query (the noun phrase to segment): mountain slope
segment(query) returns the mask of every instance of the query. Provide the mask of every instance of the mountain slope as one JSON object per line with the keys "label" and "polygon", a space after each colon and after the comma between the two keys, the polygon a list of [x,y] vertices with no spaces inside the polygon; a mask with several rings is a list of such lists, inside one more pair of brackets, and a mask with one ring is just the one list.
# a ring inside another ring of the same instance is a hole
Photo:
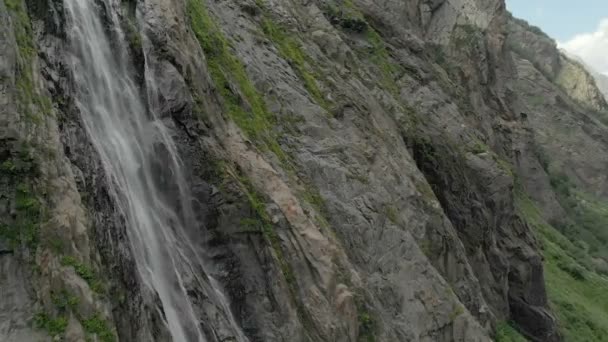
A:
{"label": "mountain slope", "polygon": [[[509,15],[502,0],[373,1],[369,0],[227,0],[103,0],[94,14],[100,17],[114,53],[124,59],[126,76],[138,90],[148,116],[137,123],[151,132],[141,139],[154,147],[150,164],[136,165],[155,174],[152,180],[180,223],[192,208],[192,220],[162,250],[183,252],[174,267],[187,301],[199,326],[190,328],[211,341],[471,341],[526,339],[537,341],[602,340],[607,309],[592,298],[606,286],[606,242],[603,224],[606,217],[606,101],[585,69],[559,52],[550,37]],[[79,98],[91,90],[76,86],[88,73],[74,69],[74,24],[63,1],[0,0],[0,55],[0,121],[1,256],[5,277],[0,283],[0,291],[17,295],[1,300],[0,337],[8,342],[60,337],[71,342],[95,337],[102,341],[179,341],[175,325],[167,324],[166,299],[145,280],[130,214],[121,204],[105,158],[91,138]],[[183,173],[188,192],[171,182],[174,173]],[[168,282],[166,274],[150,272],[152,277]],[[136,120],[135,113],[116,113]],[[162,229],[176,230],[177,222]]]}

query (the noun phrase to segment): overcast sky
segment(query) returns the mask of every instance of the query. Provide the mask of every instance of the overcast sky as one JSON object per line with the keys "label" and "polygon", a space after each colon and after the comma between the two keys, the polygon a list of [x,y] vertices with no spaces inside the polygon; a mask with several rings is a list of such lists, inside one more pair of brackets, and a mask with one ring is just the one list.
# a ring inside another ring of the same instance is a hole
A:
{"label": "overcast sky", "polygon": [[557,40],[561,48],[580,57],[588,64],[600,72],[608,74],[608,0],[506,0],[508,9],[517,17],[522,18],[535,25]]}

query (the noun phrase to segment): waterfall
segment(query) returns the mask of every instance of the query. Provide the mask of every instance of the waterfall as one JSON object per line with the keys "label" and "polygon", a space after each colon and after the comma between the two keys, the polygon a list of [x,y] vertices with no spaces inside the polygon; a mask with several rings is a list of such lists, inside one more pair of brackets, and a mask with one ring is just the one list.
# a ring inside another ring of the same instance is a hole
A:
{"label": "waterfall", "polygon": [[[192,210],[190,196],[183,174],[176,147],[167,129],[143,100],[144,96],[133,80],[132,66],[125,52],[127,48],[123,33],[120,28],[118,10],[121,3],[117,0],[64,0],[68,38],[71,50],[69,62],[76,89],[75,101],[81,114],[81,119],[91,141],[99,155],[107,177],[111,194],[126,222],[128,236],[139,274],[144,285],[158,294],[166,324],[174,341],[207,341],[195,313],[194,306],[187,294],[182,276],[186,271],[192,279],[200,276],[193,270],[204,265],[198,260],[192,261],[193,250],[184,235],[185,225],[196,224]],[[213,292],[219,291],[213,279],[199,282],[201,287],[211,287]],[[246,340],[238,330],[230,313],[224,312],[231,323],[239,340]],[[228,307],[223,296],[214,296],[219,305],[225,312]]]}

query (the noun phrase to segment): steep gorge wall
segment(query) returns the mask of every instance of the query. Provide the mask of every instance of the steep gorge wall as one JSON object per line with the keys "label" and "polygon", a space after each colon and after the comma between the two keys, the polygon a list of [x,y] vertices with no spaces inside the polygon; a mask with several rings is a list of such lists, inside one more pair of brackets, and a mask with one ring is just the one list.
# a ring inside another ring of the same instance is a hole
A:
{"label": "steep gorge wall", "polygon": [[[443,1],[205,1],[148,0],[123,2],[121,11],[137,79],[144,88],[144,64],[159,82],[160,116],[176,141],[192,188],[199,225],[190,232],[212,266],[211,275],[220,282],[231,304],[229,311],[213,302],[211,288],[188,289],[209,342],[236,338],[229,324],[232,315],[250,341],[489,341],[498,322],[513,321],[524,335],[536,341],[559,341],[555,319],[548,308],[539,241],[515,206],[519,186],[537,200],[547,220],[562,221],[565,216],[538,153],[538,145],[556,157],[573,179],[603,195],[603,124],[571,98],[603,106],[596,96],[569,91],[570,76],[565,76],[564,90],[541,74],[562,65],[552,52],[535,66],[513,54],[507,43],[513,23],[502,1],[447,0]],[[32,130],[2,131],[2,164],[20,153],[12,141],[38,136],[53,153],[33,147],[33,157],[50,169],[31,182],[54,182],[57,186],[36,197],[50,212],[37,222],[40,244],[24,245],[23,238],[0,255],[10,272],[1,285],[16,292],[18,282],[31,284],[27,302],[1,303],[23,316],[14,323],[5,317],[0,335],[18,342],[17,327],[30,337],[43,333],[24,322],[76,342],[82,335],[129,341],[168,340],[170,336],[157,309],[159,299],[141,285],[135,271],[122,217],[110,199],[101,163],[87,138],[74,103],[60,1],[22,3],[11,0],[0,12],[13,29],[2,31],[7,63],[1,65],[4,105],[1,119],[11,128],[25,121],[23,107],[17,105],[19,86],[15,78],[24,72],[17,62],[21,19],[30,28],[20,34],[35,38],[30,62],[33,81],[25,90],[44,96],[45,100],[25,98],[26,104],[44,102],[50,110]],[[9,200],[0,211],[4,225],[15,227],[10,209],[22,190],[10,188],[14,178],[27,179],[25,174],[2,170],[3,197]],[[547,137],[568,127],[568,120],[584,123],[576,132],[551,141]],[[591,159],[573,146],[583,143],[602,157]],[[564,154],[564,144],[579,152]],[[541,51],[536,42],[525,49]],[[540,95],[546,103],[533,102]]]}

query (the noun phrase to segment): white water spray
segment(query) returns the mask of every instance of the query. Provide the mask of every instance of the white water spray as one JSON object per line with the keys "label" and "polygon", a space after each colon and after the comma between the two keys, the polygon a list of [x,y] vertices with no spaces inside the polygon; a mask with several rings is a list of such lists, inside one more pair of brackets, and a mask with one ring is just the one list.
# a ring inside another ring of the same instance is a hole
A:
{"label": "white water spray", "polygon": [[[184,285],[179,270],[190,272],[194,269],[186,256],[192,254],[192,246],[184,242],[184,225],[195,224],[188,192],[175,146],[166,128],[153,112],[148,111],[142,99],[142,95],[133,80],[129,61],[125,53],[126,45],[117,14],[120,4],[119,0],[64,0],[69,42],[72,50],[70,64],[76,87],[76,101],[86,130],[103,163],[112,195],[126,220],[127,230],[132,251],[143,283],[158,294],[168,329],[174,341],[204,342],[205,338]],[[178,189],[178,199],[171,199],[166,190],[167,185]],[[228,307],[222,294],[219,304],[225,311]],[[246,341],[239,329],[235,328],[236,337],[242,341]],[[231,314],[227,312],[228,318],[235,327]],[[212,289],[219,291],[211,278]],[[159,164],[164,171],[159,175]],[[168,156],[160,160],[159,155]]]}

